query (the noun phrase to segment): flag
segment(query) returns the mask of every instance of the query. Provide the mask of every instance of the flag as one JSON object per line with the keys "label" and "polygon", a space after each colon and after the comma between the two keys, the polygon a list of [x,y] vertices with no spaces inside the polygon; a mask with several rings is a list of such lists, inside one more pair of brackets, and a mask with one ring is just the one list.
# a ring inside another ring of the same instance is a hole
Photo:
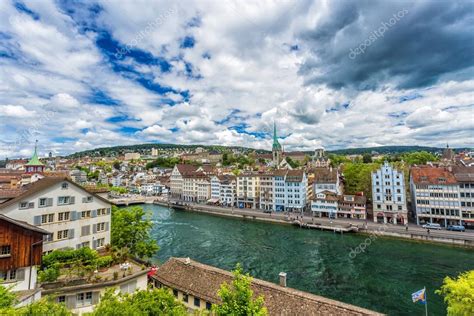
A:
{"label": "flag", "polygon": [[412,293],[412,299],[414,303],[419,302],[422,304],[426,304],[426,301],[425,288],[414,293]]}

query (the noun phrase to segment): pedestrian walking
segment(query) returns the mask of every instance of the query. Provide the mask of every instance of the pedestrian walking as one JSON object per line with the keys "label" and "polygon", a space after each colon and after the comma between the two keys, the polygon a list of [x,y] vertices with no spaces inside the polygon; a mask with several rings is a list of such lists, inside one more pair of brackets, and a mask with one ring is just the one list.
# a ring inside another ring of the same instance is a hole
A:
{"label": "pedestrian walking", "polygon": [[430,229],[427,229],[428,236],[430,233]]}
{"label": "pedestrian walking", "polygon": [[406,224],[406,231],[408,231],[408,224]]}

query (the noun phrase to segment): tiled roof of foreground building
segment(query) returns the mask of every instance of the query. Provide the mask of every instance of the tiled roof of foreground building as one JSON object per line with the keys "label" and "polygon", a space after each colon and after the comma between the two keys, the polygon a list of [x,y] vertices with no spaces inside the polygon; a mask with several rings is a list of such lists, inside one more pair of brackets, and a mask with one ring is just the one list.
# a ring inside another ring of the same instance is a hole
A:
{"label": "tiled roof of foreground building", "polygon": [[[268,282],[254,278],[252,281],[252,289],[256,296],[263,295],[265,300],[265,304],[270,315],[336,315],[340,316],[349,315],[383,315],[372,311],[326,298],[290,288],[281,286]],[[220,303],[216,293],[220,289],[220,285],[225,282],[230,283],[234,277],[231,272],[220,269],[197,262],[189,259],[181,258],[170,258],[168,261],[158,268],[156,273],[153,277],[166,286],[200,298],[212,303]]]}

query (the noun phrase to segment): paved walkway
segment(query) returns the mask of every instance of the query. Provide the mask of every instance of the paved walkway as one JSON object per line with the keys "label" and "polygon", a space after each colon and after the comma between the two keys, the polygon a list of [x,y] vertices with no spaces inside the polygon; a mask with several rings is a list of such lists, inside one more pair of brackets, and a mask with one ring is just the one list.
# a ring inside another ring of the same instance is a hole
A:
{"label": "paved walkway", "polygon": [[363,220],[351,219],[344,218],[334,219],[314,217],[307,215],[303,216],[295,213],[287,213],[279,212],[265,213],[261,210],[253,209],[245,209],[215,206],[186,202],[185,204],[192,207],[212,211],[216,211],[221,213],[250,216],[255,216],[262,218],[275,219],[288,222],[295,220],[309,224],[316,223],[327,226],[336,227],[343,227],[354,226],[358,227],[359,231],[370,233],[383,233],[381,232],[394,233],[410,236],[411,235],[447,238],[463,240],[469,240],[474,241],[474,231],[457,232],[444,230],[428,230],[413,224],[408,224],[408,231],[405,226],[390,224],[381,224]]}

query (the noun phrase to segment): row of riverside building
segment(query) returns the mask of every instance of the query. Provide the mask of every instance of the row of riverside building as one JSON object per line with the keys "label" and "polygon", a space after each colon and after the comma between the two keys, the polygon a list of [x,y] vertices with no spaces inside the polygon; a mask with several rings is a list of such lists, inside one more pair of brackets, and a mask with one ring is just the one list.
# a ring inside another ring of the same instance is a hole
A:
{"label": "row of riverside building", "polygon": [[[334,168],[314,168],[309,171],[301,169],[279,169],[262,172],[244,172],[236,176],[232,174],[219,174],[219,170],[208,167],[200,167],[187,164],[178,164],[173,169],[170,179],[170,198],[183,201],[198,203],[211,203],[230,207],[260,209],[265,211],[286,212],[296,212],[301,213],[309,210],[318,216],[333,216],[362,219],[366,219],[366,198],[363,194],[357,195],[342,195],[343,187],[339,170]],[[329,201],[336,201],[330,203],[335,211],[325,204]]]}
{"label": "row of riverside building", "polygon": [[[217,204],[230,207],[260,209],[265,211],[286,212],[311,212],[313,216],[321,217],[367,219],[367,197],[362,193],[354,195],[343,194],[343,177],[336,168],[314,168],[310,170],[298,169],[278,169],[261,172],[245,172],[236,176],[231,174],[219,174],[218,170],[207,166],[201,167],[179,163],[173,169],[170,179],[170,190],[171,198],[187,202]],[[408,180],[403,172],[395,169],[386,161],[379,170],[372,172],[371,179],[373,214],[374,222],[406,225],[410,217],[419,225],[426,223],[438,223],[443,227],[450,225],[461,225],[470,226],[474,224],[474,166],[433,164],[411,167]]]}

